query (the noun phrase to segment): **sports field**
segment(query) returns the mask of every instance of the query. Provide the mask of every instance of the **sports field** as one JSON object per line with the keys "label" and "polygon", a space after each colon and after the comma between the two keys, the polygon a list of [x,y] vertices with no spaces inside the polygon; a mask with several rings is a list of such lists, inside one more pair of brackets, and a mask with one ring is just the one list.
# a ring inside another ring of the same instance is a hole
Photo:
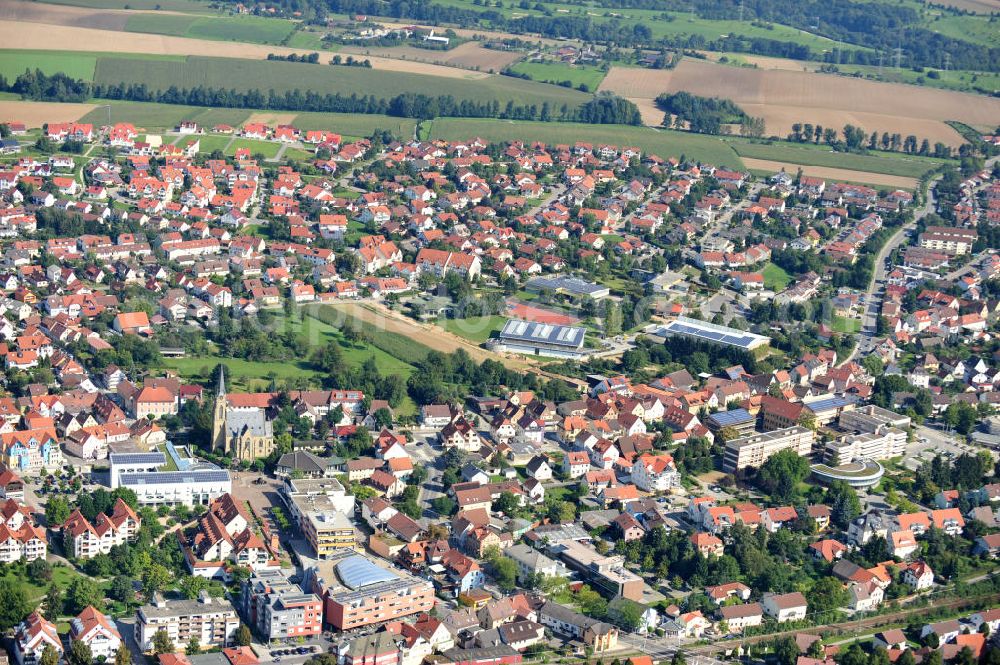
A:
{"label": "sports field", "polygon": [[369,95],[387,98],[406,92],[436,95],[449,95],[455,98],[481,102],[487,101],[541,104],[548,101],[556,110],[565,104],[573,108],[590,98],[588,94],[555,86],[503,76],[481,76],[471,72],[472,80],[351,67],[336,67],[326,65],[197,56],[189,58],[183,63],[153,61],[139,58],[98,59],[94,82],[102,84],[144,84],[155,90],[165,90],[171,86],[188,89],[198,86],[220,89],[275,91],[280,94],[291,91]]}
{"label": "sports field", "polygon": [[554,123],[454,118],[441,118],[430,123],[430,137],[451,140],[458,140],[479,137],[485,140],[497,142],[519,139],[525,141],[542,141],[548,144],[572,144],[578,141],[583,141],[621,146],[633,145],[663,158],[684,156],[696,160],[737,168],[743,168],[741,160],[731,146],[718,137],[666,130],[616,125],[592,125],[572,123]]}
{"label": "sports field", "polygon": [[438,319],[437,324],[445,330],[477,344],[483,343],[490,337],[493,332],[498,331],[502,328],[507,319],[503,316],[488,316],[484,317],[474,317],[463,319]]}

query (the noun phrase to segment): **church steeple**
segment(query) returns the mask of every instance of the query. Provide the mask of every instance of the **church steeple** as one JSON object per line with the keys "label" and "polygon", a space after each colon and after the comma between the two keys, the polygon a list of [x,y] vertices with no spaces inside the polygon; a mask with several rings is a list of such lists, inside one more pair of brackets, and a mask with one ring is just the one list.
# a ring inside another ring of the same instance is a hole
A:
{"label": "church steeple", "polygon": [[225,386],[225,380],[224,376],[225,366],[220,364],[220,369],[213,418],[212,440],[211,445],[213,451],[226,453],[228,447],[225,435],[225,426],[228,407],[228,403]]}

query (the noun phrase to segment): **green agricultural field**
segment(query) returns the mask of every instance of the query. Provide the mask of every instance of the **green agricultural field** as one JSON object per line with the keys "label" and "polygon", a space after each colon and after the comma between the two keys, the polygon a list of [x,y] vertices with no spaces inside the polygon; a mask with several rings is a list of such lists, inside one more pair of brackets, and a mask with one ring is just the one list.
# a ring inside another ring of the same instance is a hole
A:
{"label": "green agricultural field", "polygon": [[[239,127],[249,116],[251,111],[243,109],[220,109],[201,107],[150,103],[95,100],[99,104],[111,104],[111,122],[125,121],[149,130],[165,130],[174,129],[182,120],[192,120],[209,129],[216,124],[226,124]],[[98,108],[85,115],[82,121],[103,124],[108,123],[108,109]]]}
{"label": "green agricultural field", "polygon": [[993,47],[1000,43],[1000,23],[992,21],[988,16],[944,16],[926,23],[926,27],[945,36],[989,47]]}
{"label": "green agricultural field", "polygon": [[829,147],[781,142],[771,144],[755,143],[732,139],[730,143],[735,151],[742,157],[788,162],[805,166],[817,166],[917,178],[941,164],[943,160],[925,157],[913,156],[900,153],[876,152],[869,154],[858,154],[834,152]]}
{"label": "green agricultural field", "polygon": [[404,92],[452,96],[457,99],[488,101],[541,104],[548,101],[556,110],[564,104],[574,108],[591,96],[581,92],[501,75],[469,80],[363,68],[258,60],[199,57],[189,57],[184,64],[158,62],[139,59],[99,59],[94,80],[99,84],[144,83],[154,90],[164,90],[170,87],[189,88],[200,86],[241,91],[260,90],[266,94],[271,89],[280,94],[290,91],[370,95],[388,98]]}
{"label": "green agricultural field", "polygon": [[[225,152],[225,149],[234,138],[230,135],[212,134],[197,137],[199,141],[199,152],[202,154],[209,154],[217,150]],[[232,150],[226,153],[232,155]]]}
{"label": "green agricultural field", "polygon": [[98,57],[91,54],[73,53],[54,51],[15,50],[0,50],[0,75],[6,78],[10,82],[27,70],[40,69],[44,74],[51,75],[61,72],[73,78],[88,81],[92,81]]}
{"label": "green agricultural field", "polygon": [[128,17],[125,31],[224,41],[235,41],[266,44],[281,44],[297,26],[293,21],[252,16],[231,16],[211,17],[175,14],[138,14]]}
{"label": "green agricultural field", "polygon": [[492,333],[501,330],[508,317],[496,315],[495,316],[475,317],[464,319],[439,319],[436,323],[445,330],[477,344],[481,344],[490,338]]}
{"label": "green agricultural field", "polygon": [[592,125],[572,123],[551,123],[454,118],[441,118],[430,123],[429,133],[432,138],[456,140],[480,137],[489,141],[507,141],[517,139],[525,141],[543,141],[550,144],[572,144],[577,141],[604,143],[620,146],[633,145],[664,158],[681,156],[722,166],[744,168],[742,161],[730,145],[718,137],[675,131],[616,125]]}
{"label": "green agricultural field", "polygon": [[762,270],[765,288],[776,292],[784,290],[793,279],[786,271],[776,264],[768,263]]}
{"label": "green agricultural field", "polygon": [[158,10],[179,12],[202,13],[213,13],[214,11],[207,3],[203,3],[196,0],[46,0],[46,4],[51,4],[84,7],[98,9]]}
{"label": "green agricultural field", "polygon": [[589,92],[597,90],[607,73],[598,67],[584,66],[575,66],[554,62],[521,62],[515,64],[510,68],[513,72],[525,75],[536,81],[557,84],[569,81],[572,88],[578,88],[583,84]]}
{"label": "green agricultural field", "polygon": [[413,119],[374,114],[318,113],[301,113],[294,118],[293,124],[301,130],[331,130],[344,136],[361,137],[369,136],[376,130],[387,130],[398,136],[407,138],[412,136],[417,121]]}
{"label": "green agricultural field", "polygon": [[286,45],[292,48],[301,49],[308,49],[312,51],[338,51],[339,45],[335,43],[324,43],[322,39],[323,33],[307,30],[299,29],[291,36]]}

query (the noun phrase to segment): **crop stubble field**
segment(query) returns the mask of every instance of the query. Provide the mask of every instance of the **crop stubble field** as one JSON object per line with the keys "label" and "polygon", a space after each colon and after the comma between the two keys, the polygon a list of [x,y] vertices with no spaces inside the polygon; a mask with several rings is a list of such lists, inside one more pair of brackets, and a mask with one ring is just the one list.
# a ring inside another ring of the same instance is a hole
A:
{"label": "crop stubble field", "polygon": [[889,84],[818,73],[733,67],[685,58],[674,70],[655,70],[613,67],[601,87],[653,108],[653,100],[659,93],[685,91],[704,96],[716,96],[732,99],[751,115],[764,117],[767,133],[782,136],[790,132],[792,123],[806,122],[839,129],[850,123],[874,131],[916,135],[920,139],[957,146],[964,142],[959,134],[945,124],[944,120],[959,120],[973,126],[986,128],[996,123],[1000,115],[1000,100],[969,94],[898,84]]}

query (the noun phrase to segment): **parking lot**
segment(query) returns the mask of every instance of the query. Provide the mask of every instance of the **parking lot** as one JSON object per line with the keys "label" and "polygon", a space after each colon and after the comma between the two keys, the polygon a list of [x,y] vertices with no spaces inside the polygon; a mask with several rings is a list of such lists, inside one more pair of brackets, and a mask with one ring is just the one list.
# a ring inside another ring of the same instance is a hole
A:
{"label": "parking lot", "polygon": [[967,444],[961,436],[954,433],[920,425],[916,430],[916,440],[909,445],[907,456],[903,463],[909,470],[916,470],[923,462],[932,460],[939,453],[949,460],[962,454],[974,454],[988,449],[978,446]]}

